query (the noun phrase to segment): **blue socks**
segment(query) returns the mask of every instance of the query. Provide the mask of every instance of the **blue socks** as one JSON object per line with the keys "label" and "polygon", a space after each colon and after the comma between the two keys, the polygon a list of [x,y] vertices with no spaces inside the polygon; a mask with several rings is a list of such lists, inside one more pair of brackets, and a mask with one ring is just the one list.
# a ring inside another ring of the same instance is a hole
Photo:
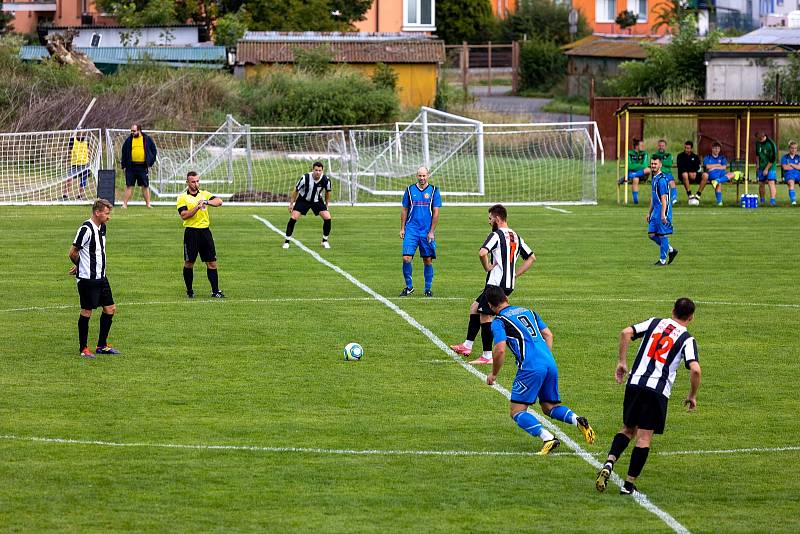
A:
{"label": "blue socks", "polygon": [[788,191],[789,195],[789,198],[791,202],[796,202],[796,191],[794,190],[790,190]]}
{"label": "blue socks", "polygon": [[669,240],[667,236],[660,236],[660,260],[663,262],[667,260],[670,249]]}
{"label": "blue socks", "polygon": [[[715,195],[717,204],[723,203],[722,202],[722,193],[718,191],[715,191]],[[763,198],[762,201],[763,203]]]}
{"label": "blue socks", "polygon": [[521,429],[533,436],[539,437],[543,430],[542,424],[530,413],[526,411],[521,411],[514,416],[514,420]]}
{"label": "blue socks", "polygon": [[572,410],[567,407],[562,405],[557,405],[559,406],[554,407],[549,414],[550,418],[569,424],[575,424],[576,415]]}
{"label": "blue socks", "polygon": [[402,271],[405,279],[406,287],[411,288],[413,287],[412,274],[412,262],[402,262]]}
{"label": "blue socks", "polygon": [[633,202],[634,204],[638,204],[639,196],[639,195],[638,191],[634,191],[632,192]]}
{"label": "blue socks", "polygon": [[677,190],[677,188],[671,188],[670,191],[670,201],[674,204],[677,200],[678,195]]}
{"label": "blue socks", "polygon": [[434,276],[434,269],[432,264],[430,265],[424,264],[424,272],[425,290],[427,291],[431,289],[432,283]]}

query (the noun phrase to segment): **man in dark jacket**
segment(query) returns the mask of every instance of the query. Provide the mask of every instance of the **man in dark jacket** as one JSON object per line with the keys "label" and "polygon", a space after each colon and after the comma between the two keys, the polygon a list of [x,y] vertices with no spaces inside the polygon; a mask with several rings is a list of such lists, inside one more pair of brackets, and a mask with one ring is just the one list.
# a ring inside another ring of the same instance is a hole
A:
{"label": "man in dark jacket", "polygon": [[126,208],[132,194],[134,185],[139,184],[142,188],[142,192],[146,207],[150,208],[149,169],[156,161],[157,155],[157,148],[151,137],[142,132],[139,124],[132,124],[131,129],[131,134],[124,142],[122,146],[120,161],[125,174],[126,188],[122,207]]}

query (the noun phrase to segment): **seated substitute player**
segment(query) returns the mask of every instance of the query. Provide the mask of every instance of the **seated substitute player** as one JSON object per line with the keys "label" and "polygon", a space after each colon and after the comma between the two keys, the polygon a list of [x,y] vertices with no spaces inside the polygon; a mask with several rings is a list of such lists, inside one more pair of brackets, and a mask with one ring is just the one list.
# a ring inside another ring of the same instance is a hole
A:
{"label": "seated substitute player", "polygon": [[763,132],[757,132],[755,135],[755,147],[757,166],[756,173],[759,184],[759,195],[761,203],[765,204],[765,184],[768,184],[770,193],[770,206],[776,206],[776,173],[775,169],[776,165],[778,153],[776,143]]}
{"label": "seated substitute player", "polygon": [[[486,239],[478,253],[483,268],[487,273],[484,290],[471,305],[466,339],[462,344],[451,345],[451,349],[458,354],[467,356],[471,354],[474,341],[479,331],[481,332],[483,352],[480,357],[470,362],[470,364],[492,364],[492,336],[491,323],[493,313],[486,300],[486,290],[492,286],[500,286],[508,297],[513,291],[516,279],[527,271],[536,259],[532,250],[518,234],[507,226],[507,209],[499,203],[489,208],[488,221],[493,230]],[[524,260],[522,265],[516,270],[516,260],[521,255]]]}
{"label": "seated substitute player", "polygon": [[439,189],[428,182],[429,172],[426,166],[422,166],[417,169],[417,183],[408,186],[404,194],[402,201],[400,236],[403,240],[402,251],[402,270],[405,281],[405,286],[399,296],[404,297],[413,293],[412,262],[415,251],[419,248],[423,263],[424,285],[424,294],[427,298],[433,296],[431,289],[434,276],[433,261],[436,257],[435,229],[438,223],[440,208],[442,204]]}
{"label": "seated substitute player", "polygon": [[[687,200],[698,200],[698,201],[707,182],[707,178],[700,171],[701,162],[699,156],[693,152],[693,141],[687,140],[684,144],[684,151],[678,154],[676,161],[679,176],[685,188],[687,195]],[[697,195],[693,195],[690,184],[698,183]]]}
{"label": "seated substitute player", "polygon": [[698,392],[701,381],[701,370],[698,358],[696,342],[686,328],[694,318],[695,304],[688,298],[680,298],[675,301],[671,319],[651,318],[622,330],[619,339],[619,354],[615,374],[616,383],[621,384],[628,372],[627,361],[628,347],[633,339],[643,338],[626,385],[623,408],[623,427],[613,438],[606,462],[596,476],[596,489],[601,492],[605,490],[615,463],[635,437],[635,447],[632,452],[627,476],[620,493],[628,496],[638,490],[634,484],[646,463],[653,434],[663,434],[667,415],[668,402],[681,359],[690,373],[690,391],[683,404],[692,412],[696,409]]}
{"label": "seated substitute player", "polygon": [[703,164],[705,171],[702,176],[706,181],[710,181],[715,190],[716,202],[718,206],[723,206],[721,185],[731,180],[738,180],[740,175],[739,171],[733,172],[727,172],[728,160],[721,152],[721,146],[719,142],[714,142],[711,149],[712,153],[704,157]]}
{"label": "seated substitute player", "polygon": [[626,179],[632,183],[632,196],[634,204],[638,204],[639,196],[639,185],[640,181],[646,181],[650,173],[649,164],[649,154],[645,151],[643,141],[637,138],[633,138],[632,143],[633,149],[628,151],[628,172],[627,177],[623,177],[619,181],[620,184],[624,183]]}
{"label": "seated substitute player", "polygon": [[[323,228],[321,246],[326,249],[330,249],[330,245],[328,240],[331,228],[331,216],[328,208],[332,188],[330,179],[323,172],[324,168],[322,162],[313,162],[311,173],[306,173],[301,176],[292,192],[288,209],[290,216],[285,235],[285,241],[281,248],[288,249],[295,225],[300,216],[306,215],[309,210],[323,219]],[[325,196],[324,202],[322,198],[323,191]]]}
{"label": "seated substitute player", "polygon": [[660,258],[654,265],[659,266],[671,264],[679,251],[669,245],[669,236],[673,233],[672,214],[672,204],[669,199],[669,188],[666,175],[662,171],[660,156],[656,153],[650,163],[652,179],[652,191],[650,204],[647,217],[649,238],[660,247]]}
{"label": "seated substitute player", "polygon": [[102,307],[102,314],[100,318],[100,326],[96,354],[119,354],[119,351],[108,344],[107,339],[116,309],[110,285],[106,276],[106,224],[110,220],[113,205],[105,199],[98,199],[92,204],[92,217],[81,224],[68,254],[70,261],[74,264],[68,273],[75,274],[81,307],[78,323],[80,355],[89,358],[95,357],[88,347],[88,335],[90,318],[95,308]]}
{"label": "seated substitute player", "polygon": [[193,283],[193,267],[199,253],[201,260],[207,265],[207,277],[211,286],[211,298],[225,298],[224,294],[219,288],[215,245],[210,228],[210,219],[209,206],[218,207],[222,205],[222,199],[213,195],[209,192],[199,188],[200,178],[196,172],[190,170],[187,174],[187,190],[179,196],[176,203],[179,215],[183,221],[184,231],[184,259],[183,274],[188,298],[194,298]]}
{"label": "seated substitute player", "polygon": [[651,160],[657,156],[662,161],[661,172],[667,177],[669,186],[670,200],[673,205],[677,203],[677,190],[674,176],[672,175],[673,159],[672,154],[666,151],[666,146],[667,144],[665,139],[660,139],[657,143],[657,151],[653,153],[650,157]]}
{"label": "seated substitute player", "polygon": [[788,193],[790,202],[793,206],[797,205],[795,186],[796,182],[800,181],[800,154],[798,154],[798,142],[791,140],[788,146],[788,153],[782,157],[781,164],[784,172],[783,176],[788,188]]}
{"label": "seated substitute player", "polygon": [[538,398],[543,413],[553,419],[577,426],[589,444],[594,443],[595,433],[585,417],[579,416],[561,403],[558,387],[558,368],[552,353],[553,334],[538,314],[529,309],[510,305],[505,293],[500,287],[493,286],[486,289],[486,298],[489,306],[496,317],[492,322],[492,330],[494,341],[492,372],[487,377],[487,385],[493,385],[503,365],[507,348],[513,353],[518,368],[513,384],[510,401],[510,415],[520,428],[543,441],[539,455],[547,455],[560,445],[560,441],[551,433],[527,410]]}

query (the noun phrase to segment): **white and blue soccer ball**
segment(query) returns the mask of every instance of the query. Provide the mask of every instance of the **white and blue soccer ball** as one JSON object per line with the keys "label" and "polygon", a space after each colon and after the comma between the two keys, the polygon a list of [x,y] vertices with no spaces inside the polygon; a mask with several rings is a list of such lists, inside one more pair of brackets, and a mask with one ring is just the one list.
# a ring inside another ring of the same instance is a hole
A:
{"label": "white and blue soccer ball", "polygon": [[346,345],[343,350],[344,356],[345,361],[357,361],[361,359],[364,354],[364,350],[362,346],[357,343],[353,342]]}

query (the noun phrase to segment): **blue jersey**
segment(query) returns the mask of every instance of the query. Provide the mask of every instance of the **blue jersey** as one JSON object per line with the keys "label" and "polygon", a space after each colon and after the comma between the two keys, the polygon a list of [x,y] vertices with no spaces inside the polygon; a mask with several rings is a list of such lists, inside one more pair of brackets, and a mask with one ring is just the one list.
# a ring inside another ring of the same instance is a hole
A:
{"label": "blue jersey", "polygon": [[668,221],[672,221],[672,205],[670,201],[669,180],[668,176],[661,172],[654,177],[653,176],[652,187],[652,198],[653,208],[652,217],[656,218],[660,220],[661,209],[662,205],[662,195],[666,195],[667,199],[666,206],[667,206],[666,215]]}
{"label": "blue jersey", "polygon": [[[786,165],[791,164],[795,165],[800,164],[800,152],[793,157],[787,153],[781,159],[781,165]],[[794,180],[796,181],[800,180],[800,170],[796,169],[791,169],[789,170],[784,170],[783,173],[784,180]]]}
{"label": "blue jersey", "polygon": [[509,350],[515,355],[517,366],[520,370],[532,370],[544,368],[556,364],[551,351],[540,332],[548,327],[537,313],[525,308],[514,306],[508,306],[500,311],[492,323],[492,331],[495,344],[505,341]]}
{"label": "blue jersey", "polygon": [[425,189],[420,190],[417,184],[412,184],[406,190],[403,197],[402,204],[404,208],[408,209],[406,224],[406,230],[410,230],[427,234],[431,227],[434,208],[438,208],[442,206],[441,197],[438,188],[429,183]]}
{"label": "blue jersey", "polygon": [[728,163],[727,158],[720,153],[716,158],[710,154],[704,157],[703,164],[706,170],[711,177],[726,173],[728,169],[722,169],[708,170],[708,165],[723,165],[727,167]]}

